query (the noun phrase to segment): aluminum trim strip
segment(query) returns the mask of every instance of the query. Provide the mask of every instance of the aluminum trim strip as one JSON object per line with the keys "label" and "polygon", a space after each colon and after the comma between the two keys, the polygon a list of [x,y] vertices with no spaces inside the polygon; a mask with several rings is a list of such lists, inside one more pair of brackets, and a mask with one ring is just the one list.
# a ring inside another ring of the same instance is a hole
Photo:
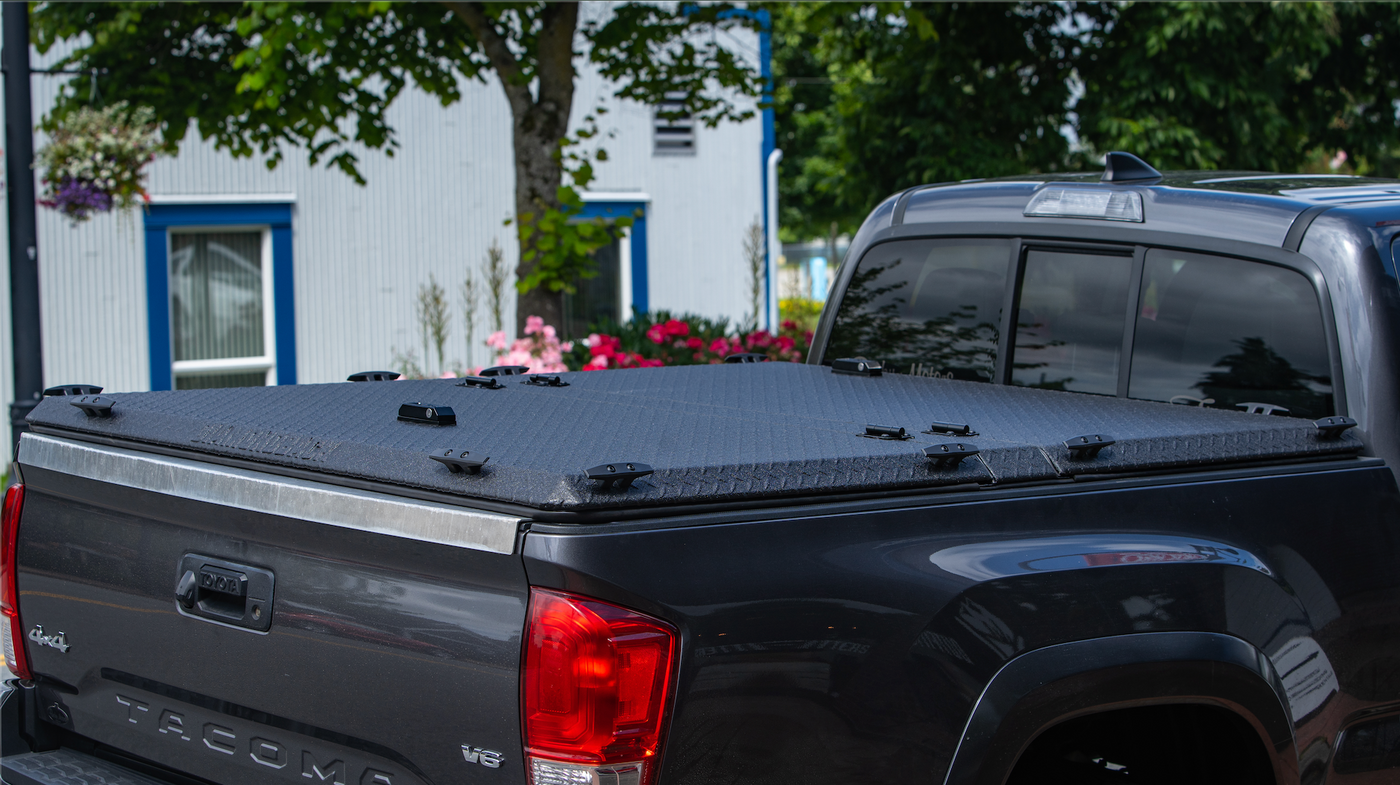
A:
{"label": "aluminum trim strip", "polygon": [[410,500],[364,491],[119,448],[94,445],[25,432],[20,440],[19,464],[156,493],[377,534],[508,555],[514,552],[517,531],[523,519],[426,501]]}

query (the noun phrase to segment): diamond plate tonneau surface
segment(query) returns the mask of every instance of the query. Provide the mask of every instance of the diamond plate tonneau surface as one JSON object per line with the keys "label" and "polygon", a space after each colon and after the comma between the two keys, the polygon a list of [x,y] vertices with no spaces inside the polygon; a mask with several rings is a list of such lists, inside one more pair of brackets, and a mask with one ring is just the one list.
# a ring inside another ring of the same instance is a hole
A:
{"label": "diamond plate tonneau surface", "polygon": [[60,749],[47,752],[32,752],[0,759],[0,770],[6,785],[162,785],[158,781],[112,763],[68,749]]}
{"label": "diamond plate tonneau surface", "polygon": [[[565,374],[569,387],[538,387],[507,378],[504,389],[461,388],[452,379],[114,394],[113,416],[93,419],[59,398],[45,399],[30,417],[35,424],[166,446],[553,510],[582,511],[682,503],[722,502],[818,493],[916,489],[972,483],[1036,481],[1077,474],[1213,465],[1281,458],[1355,454],[1362,444],[1354,435],[1321,441],[1310,421],[1086,395],[897,375],[870,378],[838,375],[822,367],[777,362]],[[657,470],[625,491],[604,491],[584,477],[584,468],[619,461],[643,462]],[[410,401],[449,406],[458,414],[457,426],[434,426],[397,421],[398,406]],[[943,442],[970,442],[982,452],[954,470],[933,468],[921,450]],[[442,447],[491,458],[479,475],[454,474],[427,455]],[[1118,441],[1091,460],[1071,459],[1064,440],[1093,432]],[[933,421],[967,423],[977,435],[965,438],[923,433]],[[903,427],[912,439],[886,440],[862,436],[868,424]]]}

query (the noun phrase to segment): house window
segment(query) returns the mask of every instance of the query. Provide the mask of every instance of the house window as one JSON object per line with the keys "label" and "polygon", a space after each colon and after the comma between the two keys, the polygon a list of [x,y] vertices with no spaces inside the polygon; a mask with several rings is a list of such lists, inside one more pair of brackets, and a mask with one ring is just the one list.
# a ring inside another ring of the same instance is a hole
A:
{"label": "house window", "polygon": [[595,251],[598,274],[595,278],[579,281],[577,292],[564,298],[565,315],[560,330],[566,338],[577,340],[589,335],[589,326],[603,319],[624,323],[630,320],[634,311],[645,313],[649,309],[648,284],[647,219],[649,196],[636,192],[585,192],[583,196],[585,204],[577,218],[588,220],[600,218],[609,223],[618,218],[631,218],[631,227],[612,226],[613,241]]}
{"label": "house window", "polygon": [[239,197],[204,197],[185,204],[158,197],[144,213],[151,389],[158,390],[295,384],[296,356],[292,261],[291,198],[277,201]]}
{"label": "house window", "polygon": [[273,305],[270,270],[271,232],[266,229],[230,231],[169,230],[170,290],[174,388],[181,389],[275,385],[275,349],[271,342]]}
{"label": "house window", "polygon": [[574,340],[587,337],[595,326],[620,323],[626,320],[623,304],[621,255],[623,238],[615,237],[612,242],[597,249],[593,255],[596,266],[596,276],[578,282],[575,293],[564,295],[564,338]]}
{"label": "house window", "polygon": [[667,92],[664,101],[657,105],[654,120],[654,153],[660,155],[694,155],[696,148],[695,123],[693,115],[687,113],[679,117],[674,115],[684,111],[686,92]]}

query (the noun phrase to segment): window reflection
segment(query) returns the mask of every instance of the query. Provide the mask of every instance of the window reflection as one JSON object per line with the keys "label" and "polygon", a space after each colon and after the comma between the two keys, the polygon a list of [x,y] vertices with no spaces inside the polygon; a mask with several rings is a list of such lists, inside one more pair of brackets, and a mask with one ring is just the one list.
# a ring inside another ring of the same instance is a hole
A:
{"label": "window reflection", "polygon": [[1333,413],[1331,380],[1320,309],[1314,289],[1302,274],[1280,267],[1224,257],[1155,250],[1147,255],[1137,319],[1129,397],[1236,409],[1241,403],[1262,403],[1286,408],[1292,416],[1318,418]]}
{"label": "window reflection", "polygon": [[1131,262],[1131,257],[1031,250],[1027,256],[1020,295],[1012,370],[1012,383],[1022,386],[1110,395],[1116,395]]}
{"label": "window reflection", "polygon": [[1011,245],[1001,240],[964,241],[904,241],[877,246],[863,257],[844,295],[833,328],[826,355],[827,361],[842,357],[864,357],[881,361],[889,372],[978,381],[991,381],[994,373],[1002,305]]}

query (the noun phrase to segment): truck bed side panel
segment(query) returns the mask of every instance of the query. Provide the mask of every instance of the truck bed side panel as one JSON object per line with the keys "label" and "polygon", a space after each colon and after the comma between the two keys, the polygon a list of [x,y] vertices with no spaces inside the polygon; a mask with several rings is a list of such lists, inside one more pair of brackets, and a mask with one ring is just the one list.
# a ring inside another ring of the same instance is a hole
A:
{"label": "truck bed side panel", "polygon": [[998,669],[1024,652],[1067,641],[1171,631],[1224,632],[1264,651],[1285,686],[1301,749],[1316,738],[1331,739],[1350,713],[1400,699],[1395,681],[1382,678],[1400,644],[1399,499],[1390,471],[1374,462],[1369,468],[1309,470],[1243,479],[1201,478],[1171,484],[1110,481],[992,497],[964,493],[963,502],[886,511],[842,512],[760,522],[618,527],[617,532],[578,536],[536,526],[526,538],[525,551],[530,580],[632,604],[675,621],[684,633],[678,701],[663,764],[668,783],[771,782],[942,781],[972,706]]}

